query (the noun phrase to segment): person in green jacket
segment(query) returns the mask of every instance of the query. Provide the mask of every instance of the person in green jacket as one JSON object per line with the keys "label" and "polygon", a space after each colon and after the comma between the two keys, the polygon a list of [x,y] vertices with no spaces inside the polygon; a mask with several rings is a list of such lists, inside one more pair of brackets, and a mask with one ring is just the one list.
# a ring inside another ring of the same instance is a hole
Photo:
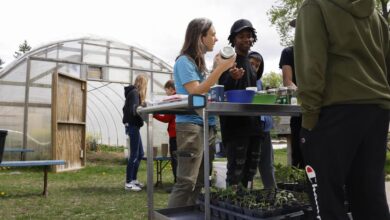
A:
{"label": "person in green jacket", "polygon": [[390,58],[389,27],[387,22],[375,9],[375,0],[306,0],[299,11],[296,28],[295,39],[295,68],[298,85],[298,98],[301,102],[302,114],[301,146],[306,164],[306,171],[312,184],[313,194],[313,206],[318,219],[348,219],[344,206],[344,185],[346,190],[346,194],[351,206],[352,215],[354,220],[364,219],[389,220],[390,216],[385,191],[384,169],[386,154],[386,146],[389,123],[390,95]]}

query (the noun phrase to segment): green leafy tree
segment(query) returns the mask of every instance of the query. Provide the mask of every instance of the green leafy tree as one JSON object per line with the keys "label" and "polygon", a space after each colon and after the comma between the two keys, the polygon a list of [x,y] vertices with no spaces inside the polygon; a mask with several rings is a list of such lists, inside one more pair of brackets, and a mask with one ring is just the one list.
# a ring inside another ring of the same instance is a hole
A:
{"label": "green leafy tree", "polygon": [[280,88],[278,87],[282,86],[282,75],[279,73],[277,73],[272,71],[263,75],[262,80],[264,88]]}
{"label": "green leafy tree", "polygon": [[[294,33],[293,28],[289,26],[289,22],[297,17],[298,11],[302,4],[304,0],[277,0],[276,2],[267,13],[267,14],[272,25],[275,26],[278,33],[280,37],[280,44],[285,47],[293,45],[293,38]],[[389,21],[389,13],[388,4],[389,0],[376,0],[376,7],[378,11],[382,14],[387,21]]]}
{"label": "green leafy tree", "polygon": [[388,4],[389,0],[376,0],[377,5],[375,6],[377,6],[377,10],[380,11],[384,18],[388,21],[389,21],[389,13]]}
{"label": "green leafy tree", "polygon": [[18,58],[27,52],[31,50],[31,46],[28,44],[26,40],[25,39],[23,43],[19,45],[19,50],[17,51],[15,51],[14,56],[16,58]]}
{"label": "green leafy tree", "polygon": [[273,5],[267,14],[272,25],[275,26],[278,33],[280,37],[280,44],[285,47],[293,45],[293,36],[294,32],[290,26],[289,27],[289,22],[297,17],[298,11],[304,0],[277,0],[275,5]]}
{"label": "green leafy tree", "polygon": [[1,66],[6,62],[4,60],[0,58],[0,69],[4,68]]}

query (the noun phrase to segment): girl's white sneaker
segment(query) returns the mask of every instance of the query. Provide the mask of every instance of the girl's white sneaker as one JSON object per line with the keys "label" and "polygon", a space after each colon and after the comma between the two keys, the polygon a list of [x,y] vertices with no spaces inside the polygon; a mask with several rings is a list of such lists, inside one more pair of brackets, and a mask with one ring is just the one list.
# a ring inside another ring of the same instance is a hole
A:
{"label": "girl's white sneaker", "polygon": [[132,182],[128,183],[125,184],[125,190],[136,191],[141,191],[142,189],[134,183],[133,184],[133,180]]}

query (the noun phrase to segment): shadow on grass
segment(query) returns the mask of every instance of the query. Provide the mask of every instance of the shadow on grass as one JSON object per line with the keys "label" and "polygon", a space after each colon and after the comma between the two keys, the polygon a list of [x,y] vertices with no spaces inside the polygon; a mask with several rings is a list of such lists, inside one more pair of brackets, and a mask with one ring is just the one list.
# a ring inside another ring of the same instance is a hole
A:
{"label": "shadow on grass", "polygon": [[[93,187],[80,186],[68,188],[65,188],[63,191],[79,193],[82,194],[82,193],[87,194],[108,194],[112,195],[114,193],[118,194],[122,194],[125,192],[132,192],[130,191],[126,191],[124,188],[124,184],[123,187],[113,186],[114,187],[106,186],[91,186]],[[172,188],[173,184],[165,184],[161,187],[162,186],[157,187],[153,187],[153,191],[156,193],[167,193],[167,188]],[[147,187],[144,187],[142,191],[138,192],[141,193],[146,193],[147,191]]]}
{"label": "shadow on grass", "polygon": [[[1,197],[1,200],[6,200],[23,199],[45,199],[44,195],[43,197],[42,195],[42,191],[36,192],[38,191],[30,192],[24,192],[24,191],[19,193],[13,194],[15,193],[5,195]],[[49,198],[50,196],[50,191],[48,196]]]}
{"label": "shadow on grass", "polygon": [[105,186],[93,186],[91,187],[79,186],[77,187],[64,189],[64,191],[65,191],[77,194],[79,195],[86,194],[90,195],[91,194],[99,195],[106,194],[111,196],[120,195],[124,194],[125,192],[124,186],[123,188],[116,187],[118,186],[113,187]]}

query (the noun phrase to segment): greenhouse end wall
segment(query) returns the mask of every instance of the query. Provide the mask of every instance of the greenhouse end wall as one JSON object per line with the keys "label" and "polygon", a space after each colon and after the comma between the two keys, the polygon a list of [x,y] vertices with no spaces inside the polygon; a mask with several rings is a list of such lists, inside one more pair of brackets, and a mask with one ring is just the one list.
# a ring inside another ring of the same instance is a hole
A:
{"label": "greenhouse end wall", "polygon": [[[6,148],[26,148],[34,150],[23,155],[22,159],[31,160],[52,159],[52,129],[51,125],[52,119],[51,111],[52,105],[52,75],[57,72],[87,81],[87,90],[88,96],[86,110],[86,134],[98,143],[114,146],[126,146],[126,136],[122,122],[122,107],[125,99],[123,91],[124,87],[132,83],[137,75],[144,74],[148,76],[149,80],[147,98],[152,99],[165,94],[163,86],[167,80],[172,79],[172,67],[157,57],[139,48],[110,40],[97,38],[80,38],[50,43],[27,53],[0,71],[0,129],[6,129],[10,131],[7,137]],[[159,146],[163,143],[168,143],[166,124],[153,120],[154,145]],[[7,153],[3,156],[5,160],[16,160],[20,159],[18,154]],[[142,127],[141,132],[146,148],[146,129]]]}

